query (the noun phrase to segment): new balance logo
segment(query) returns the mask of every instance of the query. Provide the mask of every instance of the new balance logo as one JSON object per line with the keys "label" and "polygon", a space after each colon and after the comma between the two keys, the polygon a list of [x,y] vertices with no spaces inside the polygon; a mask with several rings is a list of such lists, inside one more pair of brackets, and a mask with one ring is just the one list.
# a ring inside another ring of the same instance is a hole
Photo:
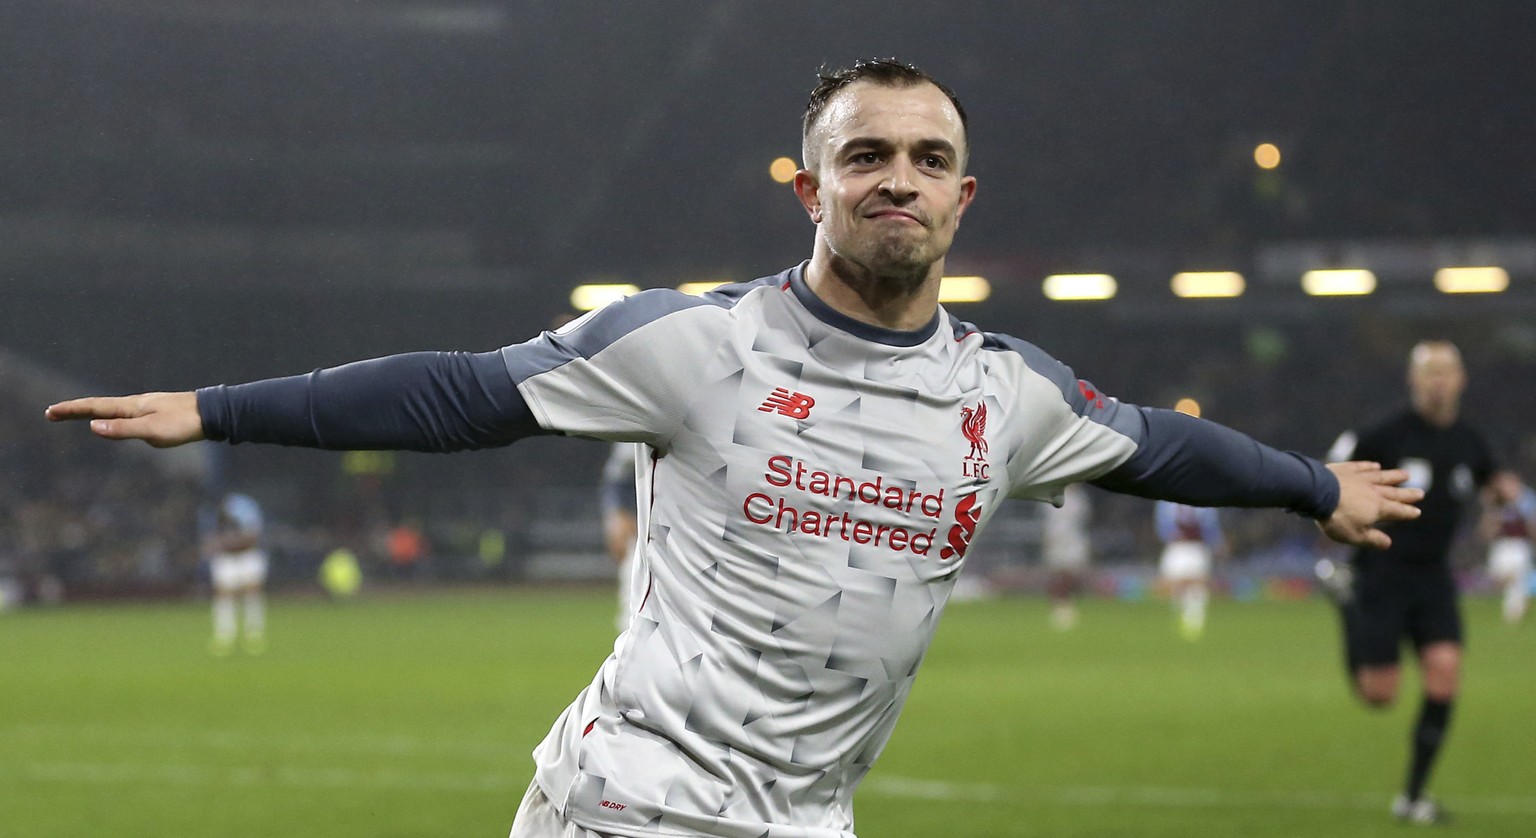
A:
{"label": "new balance logo", "polygon": [[758,410],[762,412],[773,412],[799,420],[807,419],[811,409],[816,402],[813,398],[802,393],[789,391],[784,387],[775,388]]}

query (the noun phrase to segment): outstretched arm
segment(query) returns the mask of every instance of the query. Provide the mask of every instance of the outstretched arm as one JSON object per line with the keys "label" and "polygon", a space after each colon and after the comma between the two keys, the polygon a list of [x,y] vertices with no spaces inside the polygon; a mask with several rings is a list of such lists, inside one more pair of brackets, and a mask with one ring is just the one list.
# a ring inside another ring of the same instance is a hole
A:
{"label": "outstretched arm", "polygon": [[1165,410],[1137,408],[1125,426],[1134,433],[1139,448],[1129,460],[1092,482],[1103,488],[1144,497],[1166,499],[1201,506],[1281,507],[1315,519],[1329,537],[1346,544],[1385,548],[1391,541],[1376,525],[1380,523],[1417,517],[1419,510],[1411,505],[1422,498],[1422,491],[1398,487],[1408,476],[1403,470],[1384,470],[1376,463],[1353,462],[1325,465],[1296,453],[1277,451],[1225,426]]}
{"label": "outstretched arm", "polygon": [[718,302],[655,288],[599,310],[562,329],[490,352],[417,352],[367,360],[297,376],[201,389],[194,393],[164,393],[67,401],[48,408],[51,420],[90,419],[97,434],[114,439],[143,439],[161,448],[202,439],[234,443],[255,442],[340,450],[408,450],[443,452],[500,446],[540,433],[562,433],[603,438],[651,441],[664,438],[679,422],[696,381],[691,364],[708,353],[709,342],[696,337],[702,327],[723,335],[730,323],[709,313],[719,310]]}
{"label": "outstretched arm", "polygon": [[339,450],[386,449],[449,451],[504,445],[540,430],[509,375],[500,353],[409,353],[364,361],[302,375],[188,392],[77,399],[50,406],[45,414],[53,421],[90,419],[92,431],[108,439],[142,439],[157,447],[168,447],[203,439],[270,443]]}

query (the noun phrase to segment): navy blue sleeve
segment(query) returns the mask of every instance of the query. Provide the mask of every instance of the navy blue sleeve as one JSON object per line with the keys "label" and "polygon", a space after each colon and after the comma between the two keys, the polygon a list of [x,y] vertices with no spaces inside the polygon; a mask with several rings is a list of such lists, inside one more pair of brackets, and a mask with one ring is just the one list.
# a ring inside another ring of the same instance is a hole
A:
{"label": "navy blue sleeve", "polygon": [[255,442],[339,450],[405,450],[445,452],[507,445],[520,438],[542,432],[515,385],[499,350],[485,353],[425,352],[402,354],[348,364],[303,375],[197,390],[197,402],[207,439],[232,443]]}
{"label": "navy blue sleeve", "polygon": [[1171,500],[1196,506],[1279,507],[1320,520],[1330,517],[1339,502],[1339,483],[1321,462],[1296,453],[1278,451],[1230,428],[1173,411],[1139,407],[1142,427],[1137,451],[1129,460],[1091,483],[1104,489],[1142,497]]}

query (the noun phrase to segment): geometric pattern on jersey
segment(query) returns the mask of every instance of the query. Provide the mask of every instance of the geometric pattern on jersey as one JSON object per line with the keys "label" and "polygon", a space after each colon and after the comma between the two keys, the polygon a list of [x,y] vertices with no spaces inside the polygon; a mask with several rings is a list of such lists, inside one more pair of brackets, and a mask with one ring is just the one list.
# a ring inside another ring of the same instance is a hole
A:
{"label": "geometric pattern on jersey", "polygon": [[695,298],[668,291],[647,291],[503,352],[504,361],[542,428],[567,434],[648,444],[654,452],[639,483],[645,598],[628,631],[535,751],[538,784],[573,823],[614,835],[851,836],[853,792],[888,741],[972,542],[1004,496],[1055,500],[1062,486],[1102,475],[1132,457],[1139,432],[1114,399],[1084,397],[1071,371],[1028,343],[979,331],[942,313],[917,332],[893,332],[853,321],[823,305],[804,285],[804,266]]}

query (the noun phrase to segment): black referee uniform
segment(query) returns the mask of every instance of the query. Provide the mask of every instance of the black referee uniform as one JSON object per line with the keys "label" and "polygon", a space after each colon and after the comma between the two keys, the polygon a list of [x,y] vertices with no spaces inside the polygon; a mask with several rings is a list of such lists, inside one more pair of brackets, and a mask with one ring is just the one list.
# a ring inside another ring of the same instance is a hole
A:
{"label": "black referee uniform", "polygon": [[[1411,641],[1418,653],[1431,644],[1447,642],[1464,645],[1458,594],[1448,553],[1460,522],[1495,468],[1485,437],[1459,419],[1448,426],[1434,425],[1410,408],[1363,432],[1350,453],[1342,438],[1334,453],[1345,459],[1372,461],[1409,472],[1405,485],[1425,491],[1419,518],[1382,525],[1393,541],[1386,551],[1360,548],[1353,552],[1353,598],[1343,605],[1346,657],[1352,680],[1357,678],[1362,668],[1397,666],[1403,640]],[[1419,819],[1417,807],[1430,805],[1423,822],[1446,822],[1444,812],[1423,799],[1424,788],[1448,730],[1454,697],[1437,697],[1425,694],[1412,732],[1409,769],[1403,794],[1393,803],[1393,812],[1401,819]]]}
{"label": "black referee uniform", "polygon": [[1386,550],[1360,548],[1353,551],[1355,615],[1346,639],[1350,668],[1398,664],[1400,643],[1407,638],[1417,651],[1430,643],[1463,640],[1457,592],[1449,557],[1450,546],[1465,511],[1476,503],[1479,491],[1495,468],[1485,437],[1459,419],[1449,427],[1435,427],[1410,408],[1363,432],[1348,459],[1380,462],[1383,468],[1401,468],[1410,472],[1406,486],[1425,490],[1419,518],[1383,525],[1393,544]]}

